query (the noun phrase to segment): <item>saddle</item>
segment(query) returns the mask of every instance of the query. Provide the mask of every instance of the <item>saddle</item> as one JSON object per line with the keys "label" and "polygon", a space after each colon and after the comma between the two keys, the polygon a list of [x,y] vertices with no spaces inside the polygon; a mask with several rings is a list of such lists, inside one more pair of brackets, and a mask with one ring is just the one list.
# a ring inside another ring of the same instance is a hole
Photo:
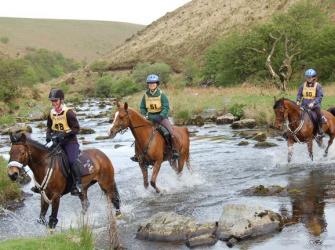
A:
{"label": "saddle", "polygon": [[[74,180],[71,171],[67,156],[63,149],[60,146],[56,146],[55,148],[51,150],[51,161],[53,161],[60,158],[61,165],[60,163],[60,165],[62,174],[63,174],[67,181],[67,184],[64,192],[63,195],[71,191],[74,184]],[[90,175],[93,171],[93,162],[86,156],[84,152],[80,152],[80,154],[77,159],[80,163],[80,169],[81,177],[88,175]]]}

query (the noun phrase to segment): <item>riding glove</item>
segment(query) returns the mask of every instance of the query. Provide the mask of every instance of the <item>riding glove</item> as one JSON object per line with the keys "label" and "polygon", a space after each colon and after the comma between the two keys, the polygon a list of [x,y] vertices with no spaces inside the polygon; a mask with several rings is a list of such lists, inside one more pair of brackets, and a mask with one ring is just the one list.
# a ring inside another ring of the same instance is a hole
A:
{"label": "riding glove", "polygon": [[314,102],[310,103],[308,106],[309,108],[313,108],[314,106]]}
{"label": "riding glove", "polygon": [[52,139],[52,137],[50,133],[47,133],[46,136],[46,142],[49,143]]}
{"label": "riding glove", "polygon": [[155,117],[154,115],[153,121],[156,123],[160,123],[163,119],[164,118],[160,115],[156,115]]}

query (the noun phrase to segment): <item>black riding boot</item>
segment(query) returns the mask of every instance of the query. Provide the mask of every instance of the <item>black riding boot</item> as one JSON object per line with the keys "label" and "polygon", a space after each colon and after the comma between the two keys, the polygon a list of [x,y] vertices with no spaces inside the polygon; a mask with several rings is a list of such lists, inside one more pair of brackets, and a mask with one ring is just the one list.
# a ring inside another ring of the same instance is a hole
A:
{"label": "black riding boot", "polygon": [[177,149],[178,148],[178,144],[177,139],[173,136],[171,136],[171,140],[172,152],[172,158],[175,160],[179,159],[180,155]]}
{"label": "black riding boot", "polygon": [[81,162],[78,160],[77,159],[73,165],[72,165],[71,169],[74,176],[75,182],[73,186],[73,188],[71,192],[71,196],[72,195],[78,196],[81,195],[82,191],[81,176],[80,167],[81,169]]}

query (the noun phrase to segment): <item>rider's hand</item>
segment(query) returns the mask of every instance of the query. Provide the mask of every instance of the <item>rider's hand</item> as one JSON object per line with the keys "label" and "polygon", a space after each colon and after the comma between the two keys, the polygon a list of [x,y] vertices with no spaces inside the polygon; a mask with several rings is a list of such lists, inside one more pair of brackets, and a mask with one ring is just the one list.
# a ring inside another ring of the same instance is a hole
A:
{"label": "rider's hand", "polygon": [[163,117],[160,115],[156,115],[153,119],[154,122],[159,123],[163,120]]}
{"label": "rider's hand", "polygon": [[308,106],[309,108],[313,108],[314,106],[314,102],[310,103]]}
{"label": "rider's hand", "polygon": [[301,103],[300,102],[300,101],[296,101],[296,103],[299,107]]}

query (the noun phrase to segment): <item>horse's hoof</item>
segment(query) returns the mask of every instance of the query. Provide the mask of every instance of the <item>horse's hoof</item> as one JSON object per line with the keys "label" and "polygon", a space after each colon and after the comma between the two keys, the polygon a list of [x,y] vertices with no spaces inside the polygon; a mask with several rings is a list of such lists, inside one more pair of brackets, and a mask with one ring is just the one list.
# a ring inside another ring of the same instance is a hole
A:
{"label": "horse's hoof", "polygon": [[156,193],[160,193],[160,191],[156,186],[155,191],[156,189]]}
{"label": "horse's hoof", "polygon": [[41,217],[37,219],[37,223],[38,223],[45,226],[48,224],[45,218],[41,218]]}

